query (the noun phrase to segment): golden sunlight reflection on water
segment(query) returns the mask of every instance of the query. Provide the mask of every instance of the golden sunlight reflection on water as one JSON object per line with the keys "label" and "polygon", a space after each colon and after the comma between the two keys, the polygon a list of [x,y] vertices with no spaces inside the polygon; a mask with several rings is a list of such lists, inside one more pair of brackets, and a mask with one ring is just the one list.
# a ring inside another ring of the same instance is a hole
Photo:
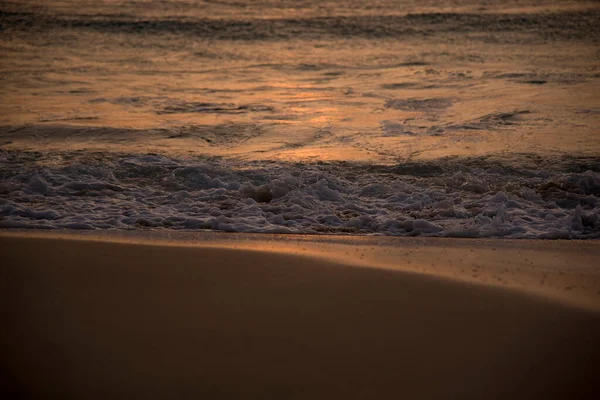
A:
{"label": "golden sunlight reflection on water", "polygon": [[[33,29],[21,30],[11,19],[0,41],[5,53],[0,69],[3,77],[0,89],[0,128],[7,148],[77,149],[227,156],[260,159],[298,160],[309,159],[359,161],[385,163],[459,155],[475,156],[504,153],[567,154],[596,154],[600,149],[596,128],[600,125],[596,42],[577,12],[591,9],[585,2],[557,5],[549,1],[491,3],[484,8],[472,1],[422,3],[400,0],[392,2],[345,2],[305,3],[299,8],[276,2],[250,3],[241,8],[232,3],[198,4],[190,2],[139,5],[117,2],[124,15],[115,15],[108,4],[82,3],[81,10],[67,2],[24,2],[17,11],[42,9],[44,18],[32,19]],[[555,31],[548,18],[563,22],[563,36]],[[461,30],[462,18],[470,19],[470,30]],[[488,30],[508,20],[512,24],[500,30]],[[212,23],[214,32],[198,30]],[[61,25],[64,18],[71,19],[70,25]]]}

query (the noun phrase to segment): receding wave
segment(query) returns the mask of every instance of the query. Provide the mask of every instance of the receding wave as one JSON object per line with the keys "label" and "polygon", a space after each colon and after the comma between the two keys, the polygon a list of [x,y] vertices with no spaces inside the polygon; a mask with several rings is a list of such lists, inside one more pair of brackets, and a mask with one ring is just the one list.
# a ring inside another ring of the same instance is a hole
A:
{"label": "receding wave", "polygon": [[409,162],[392,166],[356,164],[346,162],[320,163],[243,162],[210,158],[175,159],[157,155],[134,155],[99,153],[43,153],[0,150],[0,228],[151,229],[196,230],[200,229],[243,232],[411,235],[470,237],[546,238],[600,238],[600,158],[569,158],[545,159],[535,156],[528,157],[529,167],[514,167],[492,158],[449,158],[428,162]]}

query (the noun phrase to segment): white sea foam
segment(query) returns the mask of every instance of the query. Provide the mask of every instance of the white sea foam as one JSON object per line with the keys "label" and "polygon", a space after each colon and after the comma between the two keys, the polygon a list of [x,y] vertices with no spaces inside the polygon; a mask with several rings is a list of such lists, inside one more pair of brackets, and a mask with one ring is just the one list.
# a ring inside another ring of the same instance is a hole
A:
{"label": "white sea foam", "polygon": [[555,239],[600,237],[600,172],[567,172],[575,161],[557,162],[552,170],[544,171],[509,168],[484,159],[440,160],[424,164],[409,163],[390,167],[347,163],[312,164],[252,163],[198,159],[174,159],[151,155],[136,156],[94,155],[93,163],[85,157],[63,157],[61,162],[48,162],[49,156],[18,152],[9,152],[1,154],[7,161],[0,164],[0,228],[140,229],[211,230],[244,232],[297,233],[337,233],[427,236],[533,238]]}

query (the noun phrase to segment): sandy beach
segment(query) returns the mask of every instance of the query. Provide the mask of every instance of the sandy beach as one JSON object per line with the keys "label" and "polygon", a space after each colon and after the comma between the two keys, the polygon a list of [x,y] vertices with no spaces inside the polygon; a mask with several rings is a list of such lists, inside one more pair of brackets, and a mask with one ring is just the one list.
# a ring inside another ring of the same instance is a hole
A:
{"label": "sandy beach", "polygon": [[[592,398],[597,392],[595,368],[600,360],[599,270],[593,260],[600,251],[595,242],[428,239],[303,237],[204,234],[186,239],[120,234],[86,235],[2,231],[0,235],[2,289],[0,293],[3,390],[15,398],[363,398]],[[492,278],[501,265],[506,275],[499,281]],[[472,265],[482,263],[476,273]]]}

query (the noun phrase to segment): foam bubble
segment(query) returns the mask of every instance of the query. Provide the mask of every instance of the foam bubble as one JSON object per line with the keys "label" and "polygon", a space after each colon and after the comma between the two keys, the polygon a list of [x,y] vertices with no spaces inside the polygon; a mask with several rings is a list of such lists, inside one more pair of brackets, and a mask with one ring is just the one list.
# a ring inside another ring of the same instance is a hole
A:
{"label": "foam bubble", "polygon": [[92,162],[72,154],[62,154],[58,163],[51,155],[34,157],[22,152],[2,152],[8,162],[1,163],[0,228],[139,229],[189,230],[207,229],[236,232],[363,234],[564,239],[600,238],[600,173],[593,171],[571,173],[573,159],[563,166],[555,161],[553,170],[545,171],[500,167],[487,160],[440,160],[425,165],[406,164],[389,167],[346,164],[296,164],[268,163],[250,165],[229,160],[210,160],[178,159],[152,155],[96,155]]}

